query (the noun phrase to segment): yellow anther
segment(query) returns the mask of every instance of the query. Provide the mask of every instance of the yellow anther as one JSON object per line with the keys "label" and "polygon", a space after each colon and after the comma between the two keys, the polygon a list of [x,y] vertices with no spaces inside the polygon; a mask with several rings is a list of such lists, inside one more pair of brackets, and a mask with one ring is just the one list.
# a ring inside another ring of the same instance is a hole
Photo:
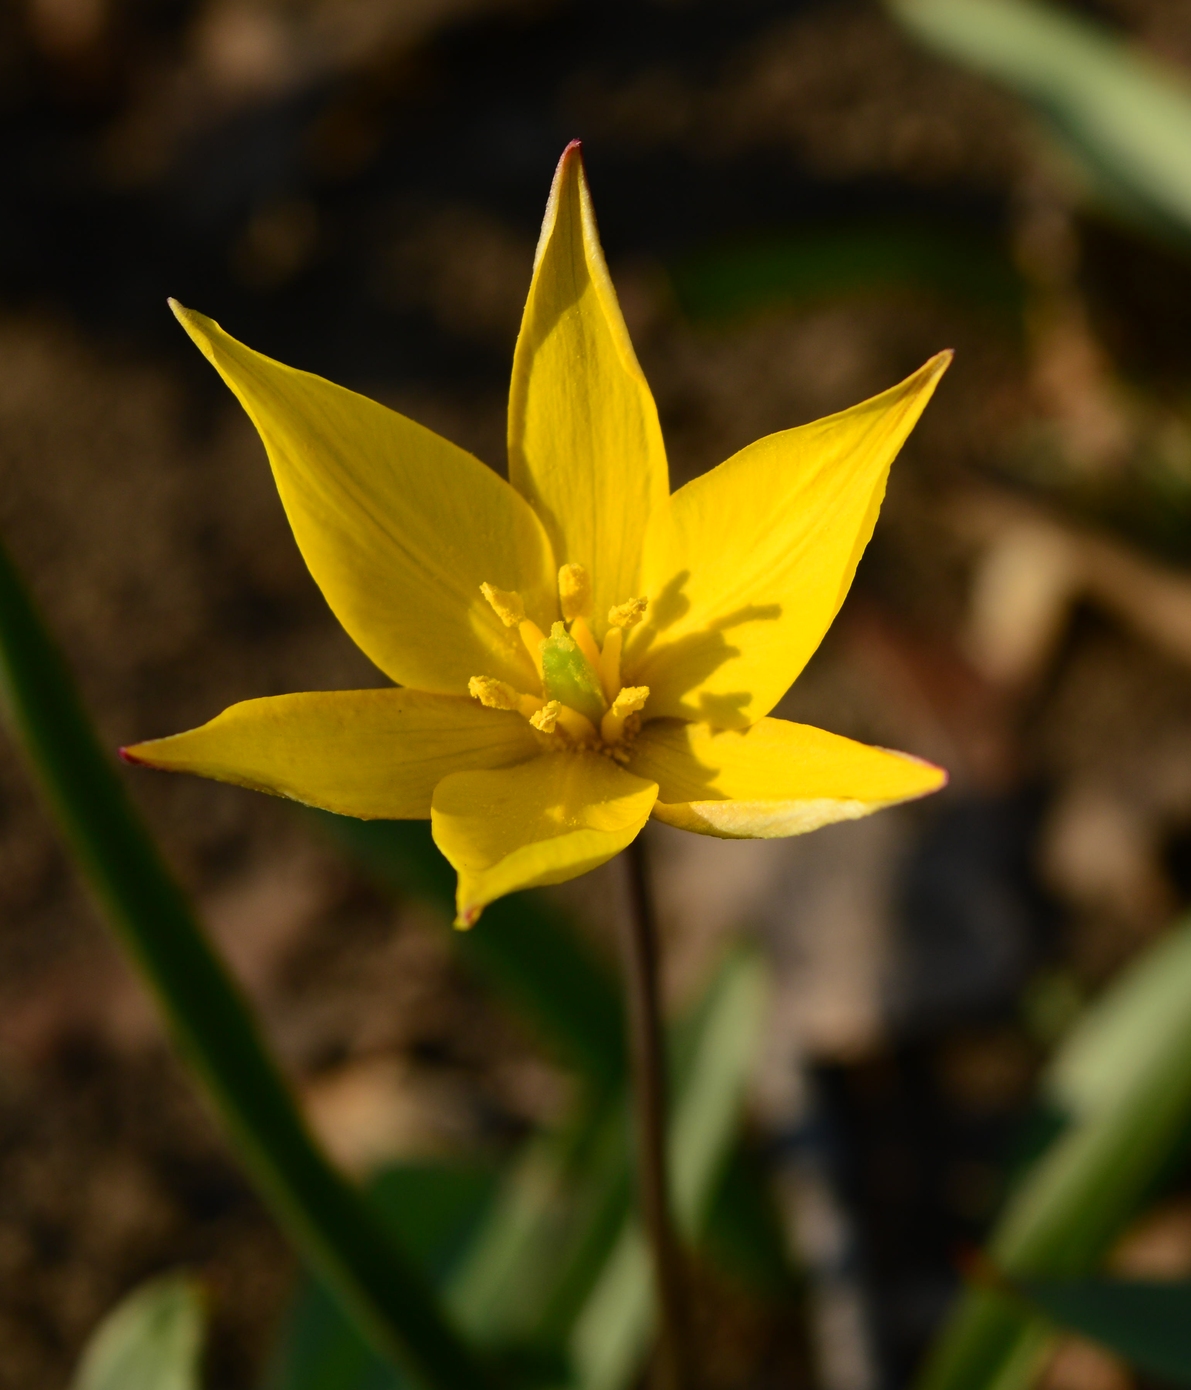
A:
{"label": "yellow anther", "polygon": [[516,710],[518,700],[518,692],[507,683],[491,677],[478,676],[470,678],[468,685],[469,694],[486,707],[503,710]]}
{"label": "yellow anther", "polygon": [[519,626],[526,618],[524,603],[520,595],[514,591],[505,591],[483,582],[480,586],[482,594],[506,626],[511,627]]}
{"label": "yellow anther", "polygon": [[531,725],[543,733],[552,734],[558,728],[578,743],[594,741],[596,737],[596,730],[593,724],[582,714],[556,700],[547,701],[530,719]]}
{"label": "yellow anther", "polygon": [[571,636],[594,671],[598,671],[601,654],[584,616],[576,616],[572,622],[570,632]]}
{"label": "yellow anther", "polygon": [[490,677],[478,676],[470,678],[468,686],[469,693],[485,707],[516,712],[531,720],[543,706],[542,698],[520,692],[508,683]]}
{"label": "yellow anther", "polygon": [[561,609],[564,620],[589,617],[592,609],[591,584],[589,575],[584,566],[576,563],[567,563],[560,568],[558,578],[558,587]]}
{"label": "yellow anther", "polygon": [[613,606],[609,611],[608,618],[609,623],[615,628],[631,628],[641,621],[647,608],[648,600],[643,597],[638,597],[621,604]]}
{"label": "yellow anther", "polygon": [[530,722],[533,727],[543,733],[552,734],[555,730],[562,707],[559,701],[553,700],[547,702],[536,712],[530,718]]}
{"label": "yellow anther", "polygon": [[612,709],[623,716],[640,711],[644,706],[650,694],[650,688],[646,686],[624,686],[617,694],[613,702]]}
{"label": "yellow anther", "polygon": [[522,640],[535,666],[539,679],[543,676],[540,646],[545,637],[536,623],[526,617],[524,603],[519,593],[499,589],[485,582],[479,586],[484,597],[507,627],[517,627]]}
{"label": "yellow anther", "polygon": [[613,626],[607,632],[597,668],[605,697],[611,705],[621,686],[620,662],[623,644],[624,631],[621,627]]}
{"label": "yellow anther", "polygon": [[604,743],[615,744],[621,740],[628,717],[643,708],[649,696],[649,686],[623,687],[617,694],[610,708],[602,718],[600,732]]}

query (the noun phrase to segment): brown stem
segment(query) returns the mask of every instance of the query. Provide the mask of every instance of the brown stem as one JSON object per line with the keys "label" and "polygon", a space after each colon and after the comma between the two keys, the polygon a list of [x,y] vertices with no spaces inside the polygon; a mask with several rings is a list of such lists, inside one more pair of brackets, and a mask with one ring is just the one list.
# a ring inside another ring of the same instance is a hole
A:
{"label": "brown stem", "polygon": [[684,1270],[669,1200],[666,1121],[666,1068],[658,985],[658,937],[645,852],[640,835],[627,850],[630,905],[625,928],[625,968],[628,999],[628,1026],[636,1132],[638,1184],[641,1213],[652,1254],[658,1310],[657,1390],[691,1390],[691,1364]]}

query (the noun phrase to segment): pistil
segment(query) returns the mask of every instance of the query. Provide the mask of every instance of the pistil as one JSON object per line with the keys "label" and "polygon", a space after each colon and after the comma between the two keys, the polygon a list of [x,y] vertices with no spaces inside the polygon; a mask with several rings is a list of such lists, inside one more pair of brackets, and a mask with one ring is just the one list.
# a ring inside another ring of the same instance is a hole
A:
{"label": "pistil", "polygon": [[598,676],[582,650],[561,622],[556,622],[541,649],[543,665],[543,688],[546,699],[557,699],[564,705],[583,715],[596,728],[608,708]]}
{"label": "pistil", "polygon": [[592,607],[590,576],[584,566],[576,563],[570,563],[560,567],[558,581],[560,605],[564,620],[570,624],[570,634],[594,671],[598,671],[600,651],[588,623]]}
{"label": "pistil", "polygon": [[506,682],[481,675],[469,680],[469,693],[487,707],[518,712],[543,734],[561,733],[571,743],[587,747],[603,747],[604,752],[617,759],[626,757],[625,737],[632,732],[650,694],[648,686],[621,686],[621,664],[625,630],[641,622],[648,600],[635,597],[608,610],[609,628],[601,651],[589,624],[592,603],[590,578],[584,566],[572,563],[561,566],[558,578],[559,601],[564,621],[554,623],[548,638],[526,615],[521,595],[485,583],[480,586],[486,599],[507,627],[516,627],[542,681],[542,696],[520,692]]}

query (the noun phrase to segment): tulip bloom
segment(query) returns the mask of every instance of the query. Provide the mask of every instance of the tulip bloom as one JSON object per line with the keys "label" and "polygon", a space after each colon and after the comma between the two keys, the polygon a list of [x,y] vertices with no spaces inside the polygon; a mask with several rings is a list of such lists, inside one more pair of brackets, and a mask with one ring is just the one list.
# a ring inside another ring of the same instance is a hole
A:
{"label": "tulip bloom", "polygon": [[514,359],[508,417],[509,481],[440,436],[362,396],[254,353],[204,317],[174,304],[177,317],[241,402],[262,437],[291,527],[308,567],[339,621],[395,688],[283,695],[237,703],[201,728],[123,750],[130,761],[213,777],[359,818],[430,818],[435,841],[458,872],[457,925],[471,926],[487,903],[516,889],[567,881],[625,849],[650,818],[719,838],[786,837],[937,790],[946,773],[924,761],[768,716],[815,650],[842,603],[876,520],[890,466],[951,358],[942,352],[900,385],[837,415],[763,438],[671,495],[657,408],[637,361],[604,262],[577,142],[564,151],[551,190]]}

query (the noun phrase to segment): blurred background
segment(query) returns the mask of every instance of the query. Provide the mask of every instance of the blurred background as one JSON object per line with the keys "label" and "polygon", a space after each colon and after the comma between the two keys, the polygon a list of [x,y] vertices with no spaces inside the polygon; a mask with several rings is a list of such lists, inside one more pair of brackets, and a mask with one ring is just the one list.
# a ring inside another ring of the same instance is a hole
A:
{"label": "blurred background", "polygon": [[[749,1143],[782,1241],[770,1283],[699,1269],[708,1386],[901,1387],[959,1287],[957,1265],[990,1227],[1029,1125],[1037,1071],[1080,1009],[1191,902],[1191,214],[1191,170],[1145,163],[1093,127],[1112,104],[1179,144],[1191,21],[1183,0],[1088,0],[1060,12],[1094,26],[1102,51],[1006,45],[944,33],[937,5],[784,0],[10,0],[0,11],[0,527],[58,636],[110,747],[191,727],[249,696],[383,683],[328,613],[293,544],[253,429],[167,311],[172,294],[261,351],[373,395],[503,467],[504,410],[511,353],[551,172],[565,141],[581,136],[611,273],[664,423],[675,487],[759,436],[836,411],[896,382],[943,346],[957,359],[897,465],[877,532],[838,622],[778,713],[945,764],[951,787],[930,801],[786,843],[721,843],[650,829],[673,1009],[694,1000],[739,935],[759,943],[771,978],[748,1088]],[[9,743],[0,757],[0,1388],[56,1390],[97,1318],[128,1288],[159,1269],[188,1264],[212,1290],[211,1385],[257,1385],[297,1270],[165,1044],[150,1004],[103,932]],[[324,1140],[351,1170],[453,1155],[497,1163],[567,1111],[575,1083],[528,1022],[460,956],[437,900],[376,879],[330,825],[295,807],[208,782],[128,772],[129,783],[249,994]],[[1177,1172],[1113,1257],[1135,1277],[1191,1274],[1191,1186]],[[617,864],[545,897],[616,968]],[[1085,1344],[1068,1343],[1046,1370],[1047,1390],[1127,1390],[1133,1373]],[[1062,105],[1099,61],[1140,53],[1159,104],[1106,80],[1094,108]]]}

